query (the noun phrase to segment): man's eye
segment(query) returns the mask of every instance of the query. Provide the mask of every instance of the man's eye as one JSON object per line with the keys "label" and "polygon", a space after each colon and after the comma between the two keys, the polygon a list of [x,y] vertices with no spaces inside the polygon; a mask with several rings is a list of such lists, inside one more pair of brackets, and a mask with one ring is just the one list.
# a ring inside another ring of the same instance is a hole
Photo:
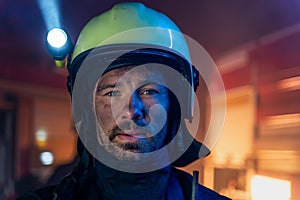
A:
{"label": "man's eye", "polygon": [[111,91],[107,92],[103,95],[106,96],[112,97],[115,96],[119,96],[120,94],[120,92],[118,91]]}
{"label": "man's eye", "polygon": [[140,93],[143,95],[154,95],[159,94],[159,91],[155,89],[148,89],[144,90]]}

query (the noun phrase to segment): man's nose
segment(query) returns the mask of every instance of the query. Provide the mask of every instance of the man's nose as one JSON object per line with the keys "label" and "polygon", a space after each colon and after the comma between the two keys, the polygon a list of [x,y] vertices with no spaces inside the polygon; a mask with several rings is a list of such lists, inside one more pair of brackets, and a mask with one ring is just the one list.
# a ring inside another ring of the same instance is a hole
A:
{"label": "man's nose", "polygon": [[128,109],[127,114],[130,118],[131,119],[136,122],[137,121],[143,118],[144,113],[143,110],[144,106],[142,101],[140,97],[137,92],[134,92],[131,97],[129,101]]}

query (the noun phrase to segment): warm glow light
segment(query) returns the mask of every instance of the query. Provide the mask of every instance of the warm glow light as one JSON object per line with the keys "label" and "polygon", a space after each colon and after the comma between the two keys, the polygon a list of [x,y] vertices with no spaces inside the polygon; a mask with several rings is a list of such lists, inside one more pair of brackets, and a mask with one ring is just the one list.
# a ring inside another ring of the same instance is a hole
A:
{"label": "warm glow light", "polygon": [[278,87],[283,90],[289,91],[298,90],[300,89],[300,76],[295,76],[297,77],[288,78],[280,81]]}
{"label": "warm glow light", "polygon": [[264,200],[268,199],[277,200],[289,200],[291,195],[291,185],[290,181],[282,180],[264,176],[256,175],[251,179],[251,195],[253,200]]}
{"label": "warm glow light", "polygon": [[36,134],[36,142],[39,147],[43,147],[47,144],[46,143],[48,137],[47,132],[43,129],[41,129],[37,131]]}
{"label": "warm glow light", "polygon": [[271,126],[279,125],[283,125],[285,124],[289,126],[291,126],[293,124],[297,124],[297,127],[300,122],[300,113],[295,113],[293,114],[289,114],[279,115],[271,116],[266,118],[266,125]]}

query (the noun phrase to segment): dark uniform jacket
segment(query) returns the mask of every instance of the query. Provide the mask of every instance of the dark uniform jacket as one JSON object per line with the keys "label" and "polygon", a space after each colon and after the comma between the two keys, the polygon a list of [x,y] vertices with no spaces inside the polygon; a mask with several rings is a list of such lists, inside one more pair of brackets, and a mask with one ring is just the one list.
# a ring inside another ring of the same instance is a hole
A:
{"label": "dark uniform jacket", "polygon": [[17,199],[20,200],[105,200],[190,200],[225,200],[230,198],[221,195],[210,189],[198,184],[197,181],[193,181],[193,177],[189,174],[176,168],[184,166],[196,160],[209,154],[210,152],[204,145],[194,140],[188,149],[177,161],[166,167],[155,171],[143,173],[129,173],[120,171],[109,167],[94,159],[84,147],[79,139],[77,147],[79,153],[80,159],[79,163],[73,172],[65,177],[59,184],[43,188],[33,192],[27,192]]}
{"label": "dark uniform jacket", "polygon": [[[128,173],[115,170],[100,163],[94,169],[90,169],[85,172],[79,178],[73,173],[65,178],[63,180],[60,184],[40,189],[34,192],[26,193],[18,199],[23,200],[45,200],[60,199],[65,200],[72,199],[76,200],[78,199],[97,200],[101,199],[114,200],[124,199],[133,200],[137,199],[146,200],[173,200],[192,199],[192,176],[182,171],[170,166],[164,168],[153,172],[143,173]],[[197,186],[197,200],[224,200],[229,198],[220,195],[217,193],[199,184]]]}

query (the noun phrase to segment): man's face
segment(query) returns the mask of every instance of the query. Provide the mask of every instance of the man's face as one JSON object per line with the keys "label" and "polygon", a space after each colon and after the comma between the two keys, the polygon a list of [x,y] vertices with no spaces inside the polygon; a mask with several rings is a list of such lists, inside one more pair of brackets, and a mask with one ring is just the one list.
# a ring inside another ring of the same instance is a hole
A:
{"label": "man's face", "polygon": [[122,67],[108,72],[99,78],[95,93],[95,108],[99,126],[101,127],[101,135],[106,137],[104,144],[105,148],[110,148],[112,144],[118,148],[128,152],[143,153],[151,152],[157,150],[162,147],[167,133],[167,115],[169,108],[169,100],[167,88],[162,85],[166,82],[163,75],[158,72],[145,67]]}

